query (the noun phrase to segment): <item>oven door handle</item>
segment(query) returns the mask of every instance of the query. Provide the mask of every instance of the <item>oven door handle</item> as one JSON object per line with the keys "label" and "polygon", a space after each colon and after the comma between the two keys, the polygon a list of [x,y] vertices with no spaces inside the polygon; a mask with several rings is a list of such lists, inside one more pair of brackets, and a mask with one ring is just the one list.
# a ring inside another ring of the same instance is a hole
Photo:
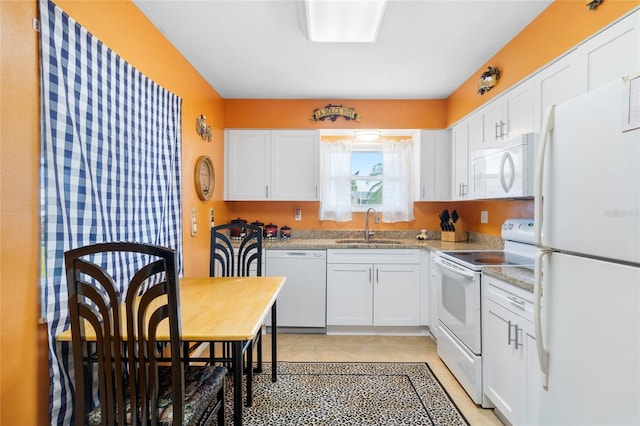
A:
{"label": "oven door handle", "polygon": [[475,272],[466,268],[457,265],[453,263],[439,257],[435,257],[434,262],[445,269],[453,272],[460,275],[470,278],[475,278]]}

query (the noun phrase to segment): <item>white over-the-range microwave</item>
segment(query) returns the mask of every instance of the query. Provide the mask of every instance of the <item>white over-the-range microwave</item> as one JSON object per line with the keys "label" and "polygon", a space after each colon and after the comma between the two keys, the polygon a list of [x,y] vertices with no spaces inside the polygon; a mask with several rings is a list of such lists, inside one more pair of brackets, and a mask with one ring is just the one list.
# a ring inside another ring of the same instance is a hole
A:
{"label": "white over-the-range microwave", "polygon": [[527,133],[502,143],[495,143],[490,147],[475,151],[471,153],[471,180],[470,197],[477,199],[528,197],[533,196],[533,173],[535,152],[534,141],[535,133]]}

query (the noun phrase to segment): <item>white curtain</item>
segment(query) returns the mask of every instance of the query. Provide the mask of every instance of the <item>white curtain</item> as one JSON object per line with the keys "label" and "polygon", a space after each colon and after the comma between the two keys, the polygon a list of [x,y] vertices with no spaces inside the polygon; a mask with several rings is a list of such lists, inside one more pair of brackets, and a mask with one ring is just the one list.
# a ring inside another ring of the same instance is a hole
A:
{"label": "white curtain", "polygon": [[321,221],[326,220],[331,220],[339,222],[351,221],[351,150],[352,143],[348,140],[341,140],[334,142],[321,142],[320,169],[320,207],[319,218]]}
{"label": "white curtain", "polygon": [[383,140],[383,195],[382,218],[383,222],[393,222],[410,221],[414,220],[413,208],[414,206],[414,177],[413,162],[414,142],[412,139],[399,141],[393,140]]}

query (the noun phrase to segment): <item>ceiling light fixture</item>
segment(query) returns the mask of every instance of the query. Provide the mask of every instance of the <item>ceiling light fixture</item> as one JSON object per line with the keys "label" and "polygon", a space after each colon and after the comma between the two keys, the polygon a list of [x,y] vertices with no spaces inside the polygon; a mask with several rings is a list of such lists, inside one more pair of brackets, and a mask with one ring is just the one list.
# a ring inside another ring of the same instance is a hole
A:
{"label": "ceiling light fixture", "polygon": [[355,136],[357,140],[364,141],[374,141],[378,139],[381,135],[381,131],[377,130],[359,130],[355,131]]}
{"label": "ceiling light fixture", "polygon": [[387,0],[305,0],[308,36],[311,41],[318,42],[374,42],[378,35]]}

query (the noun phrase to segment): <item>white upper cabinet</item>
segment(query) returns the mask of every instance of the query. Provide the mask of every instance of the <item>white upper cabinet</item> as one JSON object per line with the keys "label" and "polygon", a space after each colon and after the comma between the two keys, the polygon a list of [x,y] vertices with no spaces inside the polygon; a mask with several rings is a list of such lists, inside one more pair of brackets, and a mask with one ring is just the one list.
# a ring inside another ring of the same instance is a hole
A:
{"label": "white upper cabinet", "polygon": [[226,130],[225,135],[225,200],[265,200],[269,199],[268,191],[270,182],[271,166],[271,130]]}
{"label": "white upper cabinet", "polygon": [[417,190],[416,201],[447,201],[451,200],[451,132],[448,130],[423,130],[420,134],[420,147],[419,163],[417,166],[418,185]]}
{"label": "white upper cabinet", "polygon": [[574,50],[551,64],[542,70],[533,77],[534,83],[535,100],[534,109],[534,128],[536,132],[540,131],[542,123],[549,107],[570,99],[586,91],[586,82],[585,73],[581,72],[579,65],[580,63],[578,51]]}
{"label": "white upper cabinet", "polygon": [[271,147],[271,162],[272,166],[271,179],[272,191],[271,189],[271,200],[313,201],[318,199],[319,172],[320,136],[319,132],[314,130],[273,130],[272,134]]}
{"label": "white upper cabinet", "polygon": [[468,120],[464,120],[454,126],[452,132],[452,200],[463,200],[468,199],[469,195],[469,125]]}
{"label": "white upper cabinet", "polygon": [[582,62],[581,67],[586,73],[587,90],[592,90],[622,76],[640,74],[640,32],[639,27],[640,11],[628,16],[586,41],[577,48]]}
{"label": "white upper cabinet", "polygon": [[318,131],[312,130],[225,130],[225,200],[263,200],[298,201],[317,200],[317,193],[319,178],[319,150],[320,136]]}
{"label": "white upper cabinet", "polygon": [[490,145],[506,141],[522,134],[533,132],[533,109],[534,101],[532,80],[528,79],[506,92],[480,110],[483,117],[483,126],[484,134],[483,141],[485,145]]}

